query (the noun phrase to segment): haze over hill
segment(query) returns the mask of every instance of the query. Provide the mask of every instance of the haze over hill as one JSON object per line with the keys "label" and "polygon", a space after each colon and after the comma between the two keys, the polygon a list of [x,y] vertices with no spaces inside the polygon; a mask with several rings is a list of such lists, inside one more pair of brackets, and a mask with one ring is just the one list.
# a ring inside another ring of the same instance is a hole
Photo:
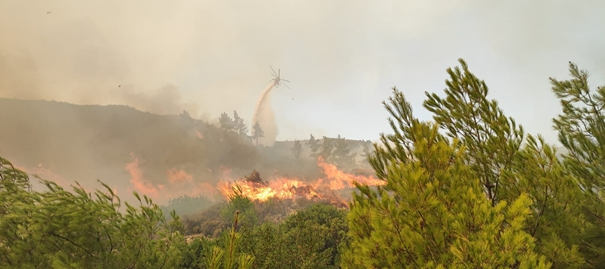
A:
{"label": "haze over hill", "polygon": [[390,96],[390,87],[398,85],[418,107],[419,117],[428,119],[428,114],[418,105],[425,91],[439,91],[444,88],[445,68],[456,64],[456,58],[465,58],[490,87],[492,96],[531,133],[543,133],[551,143],[557,142],[550,121],[558,112],[556,100],[549,90],[548,76],[566,76],[566,62],[571,60],[594,72],[595,84],[601,81],[605,58],[601,52],[605,42],[599,26],[604,24],[605,5],[600,1],[583,1],[581,6],[571,1],[552,1],[547,5],[539,1],[512,1],[489,3],[474,0],[425,2],[413,1],[358,2],[354,3],[291,1],[280,3],[265,0],[250,2],[235,1],[70,1],[0,1],[0,97],[11,98],[56,100],[79,104],[120,104],[159,114],[177,114],[186,109],[195,119],[215,119],[224,111],[237,110],[250,127],[256,101],[271,78],[269,65],[282,69],[282,76],[292,81],[292,91],[282,87],[272,95],[278,131],[277,140],[299,139],[311,133],[334,138],[337,134],[356,139],[374,139],[378,133],[389,130],[380,102]]}
{"label": "haze over hill", "polygon": [[[292,152],[294,141],[277,142],[273,147],[256,147],[248,136],[233,136],[217,126],[190,117],[184,113],[180,115],[159,115],[139,111],[127,106],[74,105],[66,103],[46,101],[30,101],[0,98],[0,155],[10,159],[17,165],[28,171],[57,182],[65,186],[76,180],[88,188],[98,188],[97,179],[107,183],[122,195],[129,194],[135,190],[148,195],[158,202],[164,202],[170,197],[203,195],[215,199],[221,198],[216,188],[217,181],[224,178],[237,179],[256,169],[266,179],[276,176],[285,176],[311,180],[319,178],[321,173],[313,158],[309,158],[309,150],[304,140],[300,159],[295,159]],[[359,152],[357,159],[364,166],[359,156],[363,145],[368,146],[368,141],[347,141],[351,150]]]}

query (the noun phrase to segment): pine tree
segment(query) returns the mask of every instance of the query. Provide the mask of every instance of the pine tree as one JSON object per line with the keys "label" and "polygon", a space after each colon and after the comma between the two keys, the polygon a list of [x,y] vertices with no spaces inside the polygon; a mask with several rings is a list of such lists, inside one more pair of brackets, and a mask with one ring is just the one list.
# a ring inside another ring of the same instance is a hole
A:
{"label": "pine tree", "polygon": [[237,133],[242,137],[247,135],[248,131],[248,126],[244,123],[244,119],[240,117],[239,116],[236,110],[233,113],[233,118],[234,128]]}
{"label": "pine tree", "polygon": [[480,184],[478,175],[465,162],[466,149],[456,138],[451,142],[438,132],[438,125],[421,122],[413,117],[411,107],[402,93],[394,89],[394,97],[390,98],[390,104],[384,103],[393,118],[389,119],[394,134],[381,135],[382,146],[375,145],[375,153],[370,157],[370,162],[379,178],[386,181],[387,185],[372,189],[367,186],[357,185],[360,194],[354,193],[354,200],[348,217],[351,241],[343,255],[343,268],[549,268],[545,258],[534,253],[535,239],[523,230],[531,213],[530,207],[531,201],[524,193],[511,203],[502,201],[493,206],[491,200],[487,199]]}
{"label": "pine tree", "polygon": [[299,140],[295,140],[293,147],[291,149],[293,155],[296,160],[299,160],[302,154],[302,150],[303,150],[301,142]]}
{"label": "pine tree", "polygon": [[579,242],[577,237],[570,236],[583,229],[584,222],[578,207],[582,200],[582,191],[572,178],[564,170],[561,164],[556,158],[556,151],[541,138],[524,134],[522,126],[518,126],[512,118],[506,116],[495,100],[489,100],[488,95],[489,91],[485,82],[474,75],[463,60],[459,60],[462,68],[447,69],[450,78],[446,82],[445,97],[427,93],[427,99],[424,103],[425,108],[434,113],[434,120],[441,128],[445,129],[449,137],[458,139],[466,147],[465,161],[479,177],[487,196],[495,206],[499,201],[505,201],[511,204],[524,192],[532,201],[531,212],[538,212],[529,217],[526,231],[539,240],[538,251],[546,256],[555,268],[577,268],[584,265],[584,259],[578,251]]}
{"label": "pine tree", "polygon": [[351,165],[355,164],[355,153],[352,153],[349,147],[349,144],[344,137],[340,137],[340,133],[335,140],[334,147],[333,156],[335,164],[341,168]]}
{"label": "pine tree", "polygon": [[[581,250],[590,266],[594,268],[605,268],[605,243],[602,239],[605,234],[605,205],[603,193],[605,185],[605,138],[605,86],[596,87],[596,91],[592,91],[588,82],[589,72],[579,69],[577,65],[570,62],[568,67],[572,79],[561,81],[550,77],[553,92],[560,101],[562,108],[562,113],[554,121],[554,128],[559,132],[559,141],[569,151],[563,157],[566,170],[573,175],[584,193],[575,205],[580,205],[588,224],[582,238]],[[577,231],[574,235],[578,236]]]}
{"label": "pine tree", "polygon": [[241,240],[241,233],[236,232],[240,218],[240,214],[238,210],[234,214],[232,227],[227,234],[227,246],[223,248],[217,246],[213,246],[210,256],[208,256],[206,262],[207,268],[214,269],[247,269],[251,268],[254,261],[254,257],[244,253],[238,253],[238,246]]}
{"label": "pine tree", "polygon": [[232,132],[235,131],[236,126],[234,121],[227,113],[223,112],[220,117],[219,120],[220,128],[228,132]]}
{"label": "pine tree", "polygon": [[524,137],[523,129],[515,123],[514,119],[506,117],[496,101],[487,99],[489,90],[485,82],[479,79],[470,72],[466,63],[460,58],[461,68],[447,69],[450,79],[446,81],[447,87],[445,91],[446,96],[442,98],[435,94],[426,93],[428,98],[424,103],[425,108],[434,114],[434,120],[448,132],[448,136],[459,138],[464,144],[469,152],[467,161],[479,175],[488,195],[494,205],[498,202],[501,189],[507,187],[499,184],[501,173],[509,168],[515,153],[519,150]]}
{"label": "pine tree", "polygon": [[258,145],[258,139],[264,137],[264,132],[258,121],[257,121],[253,127],[252,132],[252,136],[254,140],[255,138],[256,144],[257,147]]}
{"label": "pine tree", "polygon": [[333,154],[334,148],[334,143],[332,138],[329,138],[323,135],[321,147],[321,152],[320,150],[319,155],[324,161],[328,162],[332,161]]}
{"label": "pine tree", "polygon": [[319,150],[321,145],[317,139],[311,134],[310,137],[309,141],[307,143],[311,151],[311,153],[309,156],[314,158],[318,156],[318,150]]}
{"label": "pine tree", "polygon": [[187,110],[183,110],[183,111],[180,115],[180,119],[181,123],[184,127],[188,129],[192,127],[194,123],[193,117],[192,119],[190,115]]}
{"label": "pine tree", "polygon": [[235,131],[235,124],[233,120],[227,113],[223,112],[219,118],[219,123],[222,130],[222,141],[226,141],[228,139],[227,138],[231,137],[230,134]]}

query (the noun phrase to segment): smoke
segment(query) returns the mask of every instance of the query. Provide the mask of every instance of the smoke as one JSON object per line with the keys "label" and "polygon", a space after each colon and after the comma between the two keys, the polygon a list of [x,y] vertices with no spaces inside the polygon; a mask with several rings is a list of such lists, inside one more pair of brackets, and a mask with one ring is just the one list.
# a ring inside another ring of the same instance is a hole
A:
{"label": "smoke", "polygon": [[79,104],[125,104],[144,111],[162,114],[178,114],[184,109],[197,118],[198,105],[193,102],[184,101],[179,86],[180,75],[194,63],[186,56],[195,50],[196,42],[193,32],[196,19],[195,12],[181,5],[156,3],[156,5],[149,5],[136,1],[126,3],[122,2],[102,1],[85,5],[78,1],[67,1],[60,4],[43,2],[33,6],[17,1],[1,1],[0,6],[0,31],[2,38],[0,45],[0,97],[24,99],[41,99],[62,101]]}
{"label": "smoke", "polygon": [[260,143],[266,146],[272,146],[276,140],[278,132],[277,126],[275,120],[275,115],[273,110],[271,106],[271,97],[270,93],[272,89],[276,86],[276,81],[272,81],[262,93],[256,105],[253,116],[252,126],[258,122],[262,129],[264,133],[264,137],[258,139],[259,143]]}
{"label": "smoke", "polygon": [[[346,5],[336,2],[313,2],[297,0],[280,3],[273,1],[167,1],[115,0],[93,1],[34,1],[34,6],[27,1],[0,1],[0,97],[56,100],[79,104],[123,104],[154,113],[179,113],[186,108],[195,119],[203,113],[214,120],[222,113],[237,110],[243,118],[251,119],[258,93],[252,90],[264,84],[265,67],[271,63],[293,71],[292,80],[298,82],[292,92],[272,96],[274,110],[283,112],[274,116],[280,129],[278,140],[299,139],[312,133],[317,136],[335,136],[339,133],[349,138],[370,139],[389,128],[380,102],[388,98],[392,85],[408,90],[412,102],[422,99],[424,91],[442,91],[446,68],[455,65],[458,57],[465,58],[473,70],[487,82],[506,111],[526,126],[542,131],[551,130],[550,118],[560,110],[549,89],[547,76],[566,77],[566,63],[570,60],[593,72],[596,79],[605,62],[601,49],[605,43],[597,26],[603,24],[605,6],[599,1],[589,0],[580,5],[570,1],[555,1],[548,5],[535,1],[511,1],[488,4],[475,0],[425,2],[421,1],[354,2]],[[174,89],[165,91],[166,84]]]}
{"label": "smoke", "polygon": [[[386,113],[380,102],[388,98],[394,85],[405,91],[421,117],[430,118],[420,107],[425,91],[442,93],[446,67],[455,65],[458,57],[465,58],[473,71],[489,85],[491,98],[499,100],[506,113],[517,119],[533,133],[551,131],[551,118],[561,110],[549,89],[547,77],[567,78],[566,63],[570,60],[593,72],[593,85],[602,84],[605,58],[602,52],[605,42],[598,26],[604,23],[605,6],[599,1],[584,1],[582,5],[569,1],[541,2],[519,0],[488,4],[473,0],[424,2],[420,1],[354,1],[344,5],[336,1],[192,1],[115,0],[93,1],[0,1],[0,97],[55,100],[78,104],[124,104],[143,111],[162,114],[177,114],[186,109],[192,117],[216,124],[219,113],[236,111],[245,119],[258,118],[266,134],[261,143],[272,144],[275,139],[288,140],[337,135],[358,139],[372,139],[382,131],[389,131]],[[250,161],[259,157],[238,147],[226,148],[216,141],[219,135],[207,130],[182,134],[180,124],[122,108],[74,107],[60,104],[4,102],[0,109],[0,154],[29,167],[44,166],[67,180],[87,181],[97,188],[96,178],[119,187],[134,177],[133,186],[161,197],[173,188],[180,191],[209,181],[204,169],[230,163],[246,163],[245,169],[261,165]],[[266,89],[258,102],[257,88],[265,83],[266,66],[271,63],[292,71],[296,87],[289,91]],[[166,173],[172,167],[192,175],[192,182],[183,173],[169,174],[178,178],[172,186]],[[134,152],[139,162],[125,171],[125,164],[133,162],[129,152]],[[276,154],[271,158],[283,168],[285,158]],[[556,133],[551,132],[549,142],[556,141]],[[132,190],[119,190],[127,196]],[[255,122],[247,122],[250,130]]]}

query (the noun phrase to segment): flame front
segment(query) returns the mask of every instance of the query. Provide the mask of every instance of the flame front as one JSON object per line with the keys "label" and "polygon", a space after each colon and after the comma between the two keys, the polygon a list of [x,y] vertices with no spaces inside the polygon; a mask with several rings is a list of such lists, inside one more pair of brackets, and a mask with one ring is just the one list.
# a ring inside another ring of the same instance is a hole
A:
{"label": "flame front", "polygon": [[387,183],[372,176],[354,175],[346,173],[340,170],[334,165],[327,163],[320,157],[317,164],[322,170],[325,177],[316,180],[312,182],[305,182],[295,178],[278,177],[266,182],[259,182],[247,180],[232,181],[222,180],[217,187],[222,194],[227,198],[231,197],[234,193],[234,188],[239,188],[242,195],[256,201],[265,201],[271,198],[286,199],[302,198],[311,199],[319,199],[340,200],[337,202],[343,202],[340,198],[335,195],[333,191],[355,187],[354,182],[364,185],[375,186],[385,185]]}
{"label": "flame front", "polygon": [[217,189],[209,183],[195,178],[184,170],[175,168],[172,168],[166,171],[166,181],[162,182],[163,184],[157,183],[153,183],[144,177],[143,171],[139,165],[139,158],[134,155],[134,153],[130,153],[133,160],[124,167],[130,174],[130,183],[132,188],[139,193],[146,195],[158,202],[163,202],[172,197],[177,197],[182,195],[193,196],[203,195],[213,200],[221,196],[217,191]]}

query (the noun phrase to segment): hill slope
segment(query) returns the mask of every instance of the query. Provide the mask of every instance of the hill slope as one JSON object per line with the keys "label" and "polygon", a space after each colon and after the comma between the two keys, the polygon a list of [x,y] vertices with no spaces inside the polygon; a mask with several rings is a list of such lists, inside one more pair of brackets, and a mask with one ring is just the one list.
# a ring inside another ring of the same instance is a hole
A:
{"label": "hill slope", "polygon": [[[255,147],[247,137],[235,137],[208,123],[193,119],[185,115],[159,115],[139,111],[127,106],[76,105],[52,101],[38,101],[7,99],[0,98],[0,155],[11,160],[20,167],[30,172],[39,173],[42,177],[57,181],[64,186],[75,180],[90,188],[98,188],[97,179],[107,183],[121,195],[129,193],[134,190],[149,194],[159,203],[170,197],[201,194],[212,197],[217,195],[215,183],[229,172],[231,178],[238,178],[255,169],[267,177],[277,174],[308,178],[318,178],[321,172],[309,155],[308,148],[303,140],[303,158],[296,160],[291,155],[292,141],[277,142],[273,147]],[[365,141],[346,141],[359,152]]]}

